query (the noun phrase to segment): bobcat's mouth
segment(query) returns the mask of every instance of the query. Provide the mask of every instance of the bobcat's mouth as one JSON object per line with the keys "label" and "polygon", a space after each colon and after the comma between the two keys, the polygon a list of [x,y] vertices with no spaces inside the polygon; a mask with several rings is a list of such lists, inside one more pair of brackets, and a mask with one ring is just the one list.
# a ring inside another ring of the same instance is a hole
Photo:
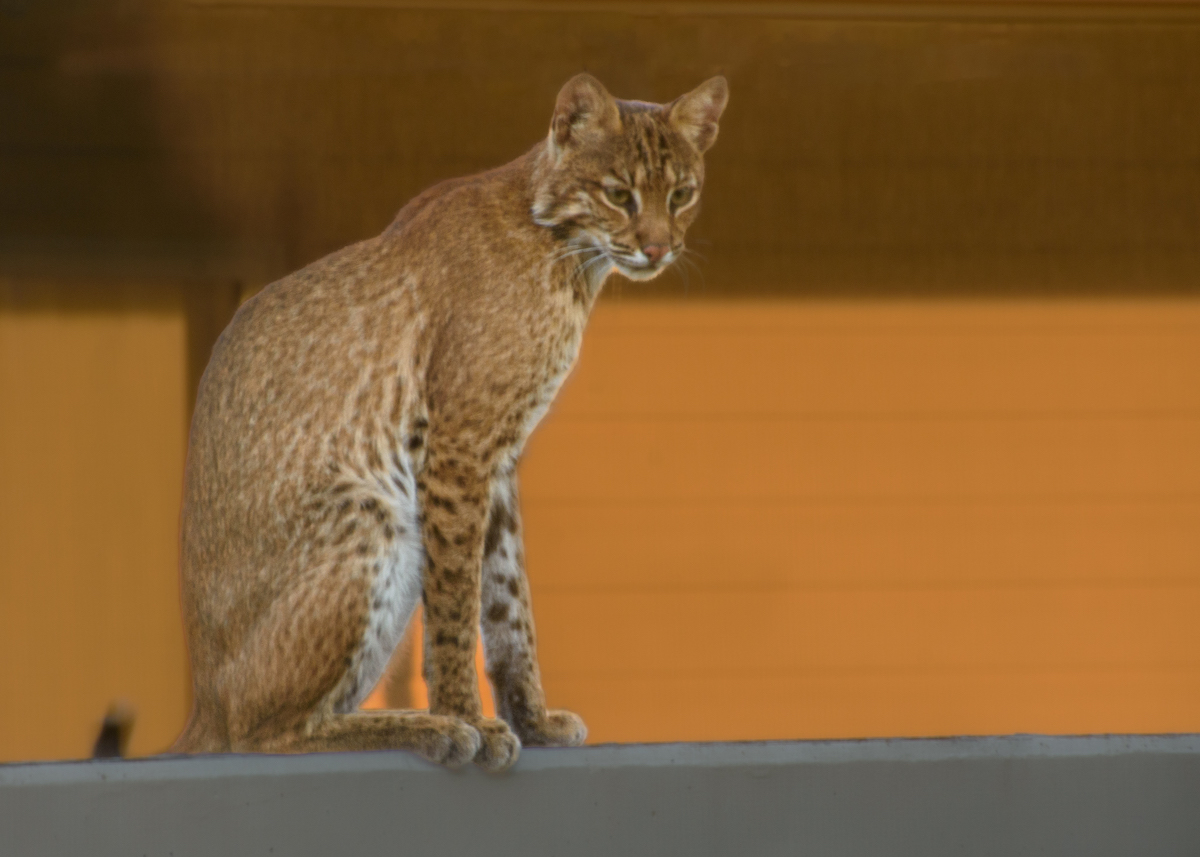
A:
{"label": "bobcat's mouth", "polygon": [[631,280],[648,280],[654,278],[659,274],[667,267],[667,263],[653,264],[646,264],[638,267],[634,267],[622,262],[616,262],[615,266],[620,273]]}
{"label": "bobcat's mouth", "polygon": [[631,280],[648,280],[657,276],[670,265],[676,257],[675,251],[670,251],[656,262],[608,253],[609,258],[620,273]]}

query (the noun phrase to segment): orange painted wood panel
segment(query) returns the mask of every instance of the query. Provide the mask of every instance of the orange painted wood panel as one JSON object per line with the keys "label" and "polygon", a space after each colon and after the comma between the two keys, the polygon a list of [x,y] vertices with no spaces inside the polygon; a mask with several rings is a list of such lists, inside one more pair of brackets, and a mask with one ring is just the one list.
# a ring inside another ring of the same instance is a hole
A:
{"label": "orange painted wood panel", "polygon": [[[807,499],[1101,499],[1200,496],[1200,417],[1025,417],[994,416],[973,418],[911,417],[896,418],[754,419],[706,417],[674,420],[628,419],[564,421],[554,426],[555,444],[537,442],[525,466],[526,496],[538,500],[646,500],[675,501],[724,498],[730,502]],[[560,476],[569,468],[572,479]]]}
{"label": "orange painted wood panel", "polygon": [[104,712],[111,701],[125,698],[137,712],[130,750],[138,755],[164,750],[182,726],[190,699],[176,582],[178,523],[184,449],[185,324],[181,307],[176,312],[10,312],[0,305],[0,760],[89,756]]}
{"label": "orange painted wood panel", "polygon": [[[547,678],[635,673],[721,676],[748,673],[767,681],[801,673],[841,673],[953,669],[966,670],[1184,668],[1196,670],[1195,701],[1200,704],[1200,604],[1200,584],[1151,587],[1024,586],[1011,588],[754,592],[546,593],[538,598],[539,636],[545,648],[540,660]],[[567,650],[560,640],[589,639],[593,645]]]}
{"label": "orange painted wood panel", "polygon": [[1125,670],[1074,670],[990,672],[982,669],[859,672],[816,675],[649,675],[642,673],[600,677],[556,678],[547,681],[552,703],[585,713],[592,741],[680,741],[1004,734],[1027,732],[1051,734],[1196,732],[1196,670],[1138,668]]}
{"label": "orange painted wood panel", "polygon": [[529,566],[549,702],[576,708],[589,720],[592,740],[742,739],[1009,732],[1151,731],[1200,729],[1200,458],[1200,301],[980,302],[603,303],[596,309],[576,374],[531,444],[521,470]]}
{"label": "orange painted wood panel", "polygon": [[555,409],[556,418],[635,416],[919,415],[929,416],[1074,414],[1200,411],[1200,312],[1193,302],[1049,302],[847,302],[637,303],[604,303],[589,328],[579,369]]}
{"label": "orange painted wood panel", "polygon": [[715,592],[893,588],[931,586],[1006,587],[1035,585],[1200,584],[1200,501],[1081,503],[921,501],[776,503],[764,502],[729,504],[717,500],[690,502],[559,502],[526,500],[527,553],[536,592]]}
{"label": "orange painted wood panel", "polygon": [[[577,373],[531,444],[522,472],[528,555],[548,700],[587,717],[593,741],[776,738],[1005,732],[1168,731],[1200,728],[1200,463],[1200,419],[1195,402],[1200,310],[1188,302],[600,304]],[[185,715],[186,689],[175,590],[178,482],[182,453],[183,327],[177,313],[122,313],[0,315],[0,562],[0,603],[5,609],[0,759],[84,755],[106,702],[123,695],[140,709],[133,751],[154,752],[167,744]]]}

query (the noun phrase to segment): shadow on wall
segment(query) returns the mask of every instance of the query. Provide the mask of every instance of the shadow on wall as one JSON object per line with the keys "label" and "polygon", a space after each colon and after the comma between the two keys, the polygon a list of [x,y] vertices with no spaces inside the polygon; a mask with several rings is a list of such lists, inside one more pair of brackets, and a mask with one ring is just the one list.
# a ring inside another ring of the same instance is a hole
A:
{"label": "shadow on wall", "polygon": [[[0,262],[10,267],[22,255],[113,259],[144,268],[157,261],[193,277],[241,280],[250,290],[341,246],[379,232],[408,198],[438,180],[495,166],[525,151],[545,133],[555,93],[565,78],[586,68],[622,97],[665,100],[717,72],[729,76],[734,97],[711,161],[704,213],[691,238],[707,261],[685,290],[689,296],[735,295],[1193,293],[1200,278],[1200,114],[1187,108],[1200,100],[1200,15],[1191,8],[1111,4],[1039,15],[1024,6],[982,17],[967,3],[931,9],[897,3],[875,19],[717,4],[706,14],[636,14],[630,7],[492,11],[232,0],[53,0],[29,5],[11,0],[0,10],[0,95],[7,120],[0,132]],[[679,279],[621,292],[622,296],[681,294]]]}
{"label": "shadow on wall", "polygon": [[344,4],[224,2],[192,2],[163,17],[158,36],[160,117],[189,177],[232,225],[237,251],[273,277],[382,228],[406,200],[434,181],[503,164],[542,138],[557,88],[571,75],[586,68],[622,97],[665,101],[717,72],[731,79],[732,101],[710,161],[704,213],[691,235],[692,246],[707,257],[700,276],[614,290],[622,296],[881,295],[1195,293],[1200,277],[1200,114],[1186,106],[1200,101],[1200,13],[1130,4],[1038,17],[1026,8],[976,18],[969,3],[927,7],[890,4],[886,18],[782,17],[736,3],[711,7],[713,15],[637,14],[628,6],[580,10],[565,2],[545,11],[367,8]]}

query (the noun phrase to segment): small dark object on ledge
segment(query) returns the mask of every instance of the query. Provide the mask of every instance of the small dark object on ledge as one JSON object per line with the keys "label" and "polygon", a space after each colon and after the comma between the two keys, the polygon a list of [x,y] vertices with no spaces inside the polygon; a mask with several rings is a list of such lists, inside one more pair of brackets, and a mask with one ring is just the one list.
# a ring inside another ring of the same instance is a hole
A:
{"label": "small dark object on ledge", "polygon": [[112,758],[124,758],[134,719],[134,710],[126,703],[118,701],[110,704],[94,746],[92,754],[93,759]]}

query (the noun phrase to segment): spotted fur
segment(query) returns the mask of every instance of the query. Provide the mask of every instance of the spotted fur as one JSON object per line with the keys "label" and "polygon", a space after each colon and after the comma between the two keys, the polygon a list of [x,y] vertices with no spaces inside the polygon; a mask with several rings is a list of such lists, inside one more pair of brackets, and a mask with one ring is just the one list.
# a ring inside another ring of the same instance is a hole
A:
{"label": "spotted fur", "polygon": [[[182,530],[182,600],[195,689],[194,712],[173,750],[183,752],[411,749],[436,762],[504,768],[515,760],[521,744],[576,745],[587,731],[575,714],[546,710],[538,672],[535,633],[525,572],[515,470],[522,448],[575,361],[588,314],[605,279],[614,269],[636,280],[656,276],[679,255],[703,185],[703,152],[713,141],[728,89],[719,77],[666,106],[615,100],[591,76],[579,75],[560,92],[547,139],[504,168],[432,187],[404,207],[384,234],[339,251],[268,287],[244,305],[220,338],[201,382],[188,452]],[[424,601],[429,712],[358,712],[420,599]],[[500,719],[483,718],[472,660],[480,627]]]}

